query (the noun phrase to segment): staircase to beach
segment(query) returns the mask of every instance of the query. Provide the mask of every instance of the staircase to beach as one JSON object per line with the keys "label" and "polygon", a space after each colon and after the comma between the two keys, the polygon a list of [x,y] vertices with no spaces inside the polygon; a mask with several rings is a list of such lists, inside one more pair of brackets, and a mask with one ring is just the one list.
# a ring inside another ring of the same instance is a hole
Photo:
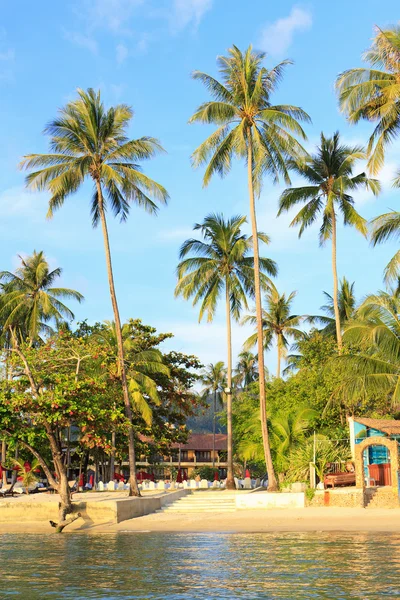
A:
{"label": "staircase to beach", "polygon": [[201,491],[193,492],[176,500],[176,501],[163,507],[160,512],[174,513],[205,513],[228,512],[232,512],[236,511],[235,492],[225,491],[226,490],[217,492],[209,491]]}
{"label": "staircase to beach", "polygon": [[394,489],[388,485],[384,487],[374,487],[366,488],[364,494],[364,507],[369,509],[380,508],[399,508],[399,500],[398,495]]}

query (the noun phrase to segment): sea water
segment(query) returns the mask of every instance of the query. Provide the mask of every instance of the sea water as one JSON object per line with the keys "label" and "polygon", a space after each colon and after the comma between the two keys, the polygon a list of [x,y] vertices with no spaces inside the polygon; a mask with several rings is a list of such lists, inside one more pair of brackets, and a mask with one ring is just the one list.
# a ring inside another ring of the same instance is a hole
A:
{"label": "sea water", "polygon": [[353,534],[329,533],[230,534],[226,533],[156,533],[145,532],[89,535],[74,533],[40,535],[34,534],[0,535],[0,598],[45,599],[162,599],[169,600],[192,599],[272,599],[357,599],[368,600],[400,597],[400,536],[396,534],[357,533]]}

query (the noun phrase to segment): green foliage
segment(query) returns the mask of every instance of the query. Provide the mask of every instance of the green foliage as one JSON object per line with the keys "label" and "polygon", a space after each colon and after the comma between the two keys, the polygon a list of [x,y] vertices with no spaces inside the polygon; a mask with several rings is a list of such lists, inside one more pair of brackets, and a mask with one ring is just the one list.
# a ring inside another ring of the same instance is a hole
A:
{"label": "green foliage", "polygon": [[319,239],[322,246],[332,235],[336,212],[341,212],[344,224],[355,228],[365,237],[367,233],[366,221],[357,212],[354,207],[354,199],[350,194],[359,189],[369,189],[374,195],[380,191],[380,185],[378,181],[367,177],[365,173],[354,175],[353,171],[356,163],[366,157],[364,149],[359,146],[352,147],[341,144],[338,131],[331,138],[327,138],[321,132],[321,142],[315,154],[309,157],[302,163],[292,161],[290,165],[294,171],[306,179],[309,185],[301,187],[286,189],[281,195],[278,215],[290,210],[299,204],[304,206],[293,219],[290,226],[299,226],[299,238],[320,216],[322,220]]}
{"label": "green foliage", "polygon": [[66,320],[72,320],[74,316],[71,310],[60,300],[64,298],[71,299],[81,302],[83,297],[79,292],[70,289],[54,287],[54,283],[62,275],[62,268],[56,268],[50,272],[49,265],[43,252],[35,252],[27,258],[20,257],[21,265],[14,273],[6,271],[0,272],[0,280],[3,293],[0,296],[0,320],[5,331],[10,328],[17,332],[21,338],[29,338],[32,342],[37,341],[40,334],[50,334],[54,332],[49,325],[49,321],[59,326]]}
{"label": "green foliage", "polygon": [[195,167],[207,164],[203,181],[206,186],[214,174],[225,176],[231,169],[232,158],[237,157],[247,159],[248,145],[252,148],[253,164],[253,178],[258,193],[261,188],[263,175],[270,174],[276,182],[281,175],[288,183],[289,176],[286,158],[289,156],[297,160],[305,156],[305,151],[296,138],[305,139],[305,134],[299,122],[311,120],[301,108],[291,105],[273,105],[272,97],[290,61],[284,61],[270,69],[263,67],[265,53],[254,51],[250,45],[244,53],[234,46],[228,50],[228,55],[217,58],[221,81],[203,72],[195,71],[192,76],[204,85],[213,99],[202,104],[190,119],[191,123],[215,124],[217,128],[193,153],[193,163]]}
{"label": "green foliage", "polygon": [[[276,343],[278,356],[277,377],[280,377],[281,373],[280,367],[281,363],[281,359],[286,357],[290,339],[297,340],[304,338],[304,332],[297,328],[305,317],[291,314],[291,306],[297,292],[292,292],[287,296],[279,293],[275,285],[271,283],[265,297],[264,308],[262,312],[262,321],[264,336],[264,349],[269,350],[274,342]],[[244,342],[244,348],[247,349],[254,347],[257,343],[257,331]],[[256,316],[252,315],[248,315],[243,318],[243,323],[250,323],[256,326]]]}
{"label": "green foliage", "polygon": [[[254,295],[254,259],[251,255],[252,247],[252,239],[241,232],[247,218],[238,216],[227,220],[221,215],[211,214],[204,219],[203,223],[194,225],[194,230],[200,230],[204,241],[193,239],[186,240],[180,250],[180,262],[177,268],[178,281],[175,292],[176,296],[181,295],[186,299],[194,297],[193,304],[200,303],[199,322],[207,312],[207,320],[211,322],[215,314],[218,301],[225,289],[229,302],[230,312],[237,321],[243,308],[248,308],[247,298]],[[269,279],[265,274],[275,275],[277,271],[276,264],[268,258],[260,258],[261,277],[264,287],[269,284]],[[258,233],[259,239],[268,244],[269,239],[264,233]],[[193,255],[186,258],[189,254]]]}
{"label": "green foliage", "polygon": [[382,292],[367,297],[357,311],[357,319],[347,325],[345,332],[344,339],[360,348],[360,352],[354,352],[342,357],[339,362],[343,370],[343,384],[341,388],[341,394],[348,401],[353,402],[358,400],[367,401],[372,398],[384,397],[387,411],[390,404],[394,407],[399,406],[400,398],[400,371],[399,366],[400,344],[400,326],[399,322],[400,306],[400,299],[397,294],[390,294],[386,292]]}
{"label": "green foliage", "polygon": [[101,100],[100,91],[78,89],[78,98],[70,102],[59,111],[59,116],[46,126],[45,132],[50,138],[50,147],[53,152],[48,154],[31,154],[24,157],[21,167],[31,171],[26,179],[27,184],[33,191],[46,190],[51,194],[47,216],[51,218],[56,210],[62,206],[66,198],[76,192],[87,177],[101,185],[106,194],[101,194],[95,185],[92,199],[91,210],[94,226],[98,225],[101,210],[109,208],[114,215],[125,221],[129,215],[130,204],[134,203],[153,214],[157,212],[157,202],[165,204],[169,196],[164,188],[144,174],[138,163],[151,158],[163,149],[157,140],[151,137],[142,137],[135,140],[128,140],[127,131],[134,112],[128,105],[120,104],[106,110]]}
{"label": "green foliage", "polygon": [[35,473],[40,465],[39,461],[37,459],[33,460],[31,466],[25,466],[25,462],[21,460],[13,459],[14,466],[18,468],[18,476],[22,478],[22,483],[25,488],[27,495],[29,492],[29,487],[37,483],[38,479],[37,475]]}
{"label": "green foliage", "polygon": [[358,68],[348,70],[339,75],[336,83],[339,94],[339,100],[342,111],[346,114],[351,123],[356,123],[363,119],[376,123],[374,130],[369,140],[368,149],[369,156],[368,167],[373,174],[377,174],[384,164],[385,152],[386,148],[398,134],[400,122],[398,107],[400,98],[399,82],[400,70],[400,26],[383,29],[376,26],[374,39],[371,47],[363,56],[364,60],[371,65],[371,68]]}
{"label": "green foliage", "polygon": [[193,471],[192,477],[200,476],[201,479],[205,479],[208,481],[213,481],[215,473],[218,469],[216,468],[214,469],[210,466],[206,466],[196,467]]}

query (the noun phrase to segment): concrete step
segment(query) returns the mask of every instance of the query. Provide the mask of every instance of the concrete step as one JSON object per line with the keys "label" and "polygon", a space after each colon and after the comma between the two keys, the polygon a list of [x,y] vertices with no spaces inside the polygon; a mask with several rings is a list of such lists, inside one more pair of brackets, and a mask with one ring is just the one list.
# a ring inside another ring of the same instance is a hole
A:
{"label": "concrete step", "polygon": [[162,512],[196,513],[234,512],[236,509],[235,494],[223,495],[203,493],[199,492],[200,493],[192,493],[181,498],[170,504],[163,507]]}
{"label": "concrete step", "polygon": [[364,507],[369,509],[380,508],[399,508],[399,499],[397,491],[387,485],[386,487],[373,487],[365,489],[364,498]]}

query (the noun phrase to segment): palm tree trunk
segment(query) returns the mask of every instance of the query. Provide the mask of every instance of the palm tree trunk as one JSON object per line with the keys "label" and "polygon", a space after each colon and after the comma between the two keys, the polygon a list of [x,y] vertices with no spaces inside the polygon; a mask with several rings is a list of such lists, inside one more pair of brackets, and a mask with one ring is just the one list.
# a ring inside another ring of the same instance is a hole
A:
{"label": "palm tree trunk", "polygon": [[263,445],[265,461],[268,475],[268,489],[274,492],[277,488],[277,483],[273,466],[269,441],[267,422],[266,406],[265,383],[264,351],[262,317],[261,293],[259,263],[259,252],[257,224],[255,206],[255,200],[253,183],[252,168],[253,161],[252,150],[251,130],[249,130],[248,145],[248,183],[253,244],[254,256],[254,276],[257,331],[258,365],[259,365],[259,385],[260,415]]}
{"label": "palm tree trunk", "polygon": [[230,298],[228,276],[226,282],[226,311],[227,333],[227,387],[229,391],[227,393],[227,474],[226,489],[236,489],[233,472],[233,446],[232,423],[232,350],[231,327],[231,315]]}
{"label": "palm tree trunk", "polygon": [[336,331],[338,350],[340,354],[342,350],[342,338],[340,318],[339,310],[338,297],[338,286],[337,263],[337,240],[336,217],[334,209],[332,215],[332,261],[333,283],[333,298],[334,310],[336,327]]}
{"label": "palm tree trunk", "polygon": [[99,212],[101,220],[106,259],[108,279],[111,299],[114,315],[118,348],[118,357],[120,369],[123,395],[126,416],[130,423],[128,438],[129,464],[130,471],[129,488],[129,496],[140,496],[136,475],[135,449],[135,445],[133,425],[133,415],[130,401],[126,371],[121,324],[115,289],[111,256],[108,232],[106,218],[103,203],[102,189],[99,181],[96,181],[98,200]]}
{"label": "palm tree trunk", "polygon": [[282,352],[280,342],[278,336],[277,345],[277,373],[276,377],[279,379],[281,376],[281,356]]}
{"label": "palm tree trunk", "polygon": [[212,464],[213,470],[215,467],[215,445],[216,425],[216,400],[217,392],[218,391],[214,390],[213,403],[213,431],[212,452]]}
{"label": "palm tree trunk", "polygon": [[1,448],[1,463],[3,467],[2,479],[2,483],[4,486],[7,485],[7,472],[5,468],[6,456],[6,449],[7,447],[6,442],[3,438]]}

